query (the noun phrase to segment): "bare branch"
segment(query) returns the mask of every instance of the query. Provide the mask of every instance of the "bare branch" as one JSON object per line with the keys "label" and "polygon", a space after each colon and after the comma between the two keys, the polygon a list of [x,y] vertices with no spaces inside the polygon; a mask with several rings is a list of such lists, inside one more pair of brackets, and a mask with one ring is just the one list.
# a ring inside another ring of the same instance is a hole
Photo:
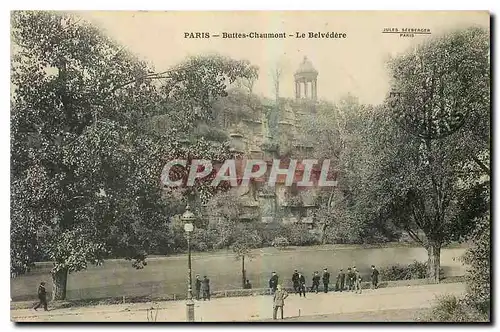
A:
{"label": "bare branch", "polygon": [[415,241],[419,243],[423,246],[425,246],[424,241],[415,233],[409,228],[407,228],[406,231],[407,231],[409,236]]}
{"label": "bare branch", "polygon": [[490,168],[483,163],[478,157],[474,155],[470,155],[471,159],[485,172],[489,177],[491,174]]}

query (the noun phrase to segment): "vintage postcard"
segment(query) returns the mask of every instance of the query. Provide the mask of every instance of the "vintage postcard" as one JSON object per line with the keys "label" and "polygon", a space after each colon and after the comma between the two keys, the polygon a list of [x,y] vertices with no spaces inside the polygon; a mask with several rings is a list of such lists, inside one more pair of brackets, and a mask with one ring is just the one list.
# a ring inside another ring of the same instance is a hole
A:
{"label": "vintage postcard", "polygon": [[491,179],[490,156],[490,14],[486,11],[238,11],[228,12],[136,11],[12,11],[11,16],[11,106],[10,110],[11,166],[11,321],[21,322],[490,322],[490,213]]}

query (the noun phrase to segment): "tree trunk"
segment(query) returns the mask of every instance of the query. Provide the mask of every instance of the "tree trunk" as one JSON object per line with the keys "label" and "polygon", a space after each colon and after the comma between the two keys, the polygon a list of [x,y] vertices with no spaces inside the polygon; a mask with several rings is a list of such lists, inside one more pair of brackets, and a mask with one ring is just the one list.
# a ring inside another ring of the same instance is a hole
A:
{"label": "tree trunk", "polygon": [[321,235],[320,242],[321,244],[325,244],[326,240],[326,231],[328,226],[325,222],[322,227],[321,233],[320,237]]}
{"label": "tree trunk", "polygon": [[441,246],[442,245],[434,243],[430,243],[427,249],[428,253],[428,269],[427,274],[428,278],[431,283],[439,283],[440,279],[440,254]]}
{"label": "tree trunk", "polygon": [[246,287],[245,286],[246,279],[245,262],[245,256],[242,256],[242,288]]}
{"label": "tree trunk", "polygon": [[65,300],[66,296],[66,289],[67,283],[68,269],[64,268],[52,274],[53,289],[52,290],[52,300]]}
{"label": "tree trunk", "polygon": [[[320,240],[321,244],[325,244],[326,240],[326,232],[329,225],[325,219],[322,227],[321,238]],[[335,192],[335,188],[332,188],[332,190],[330,193],[327,205],[328,217],[330,217],[329,214],[332,208],[332,202],[333,196]]]}

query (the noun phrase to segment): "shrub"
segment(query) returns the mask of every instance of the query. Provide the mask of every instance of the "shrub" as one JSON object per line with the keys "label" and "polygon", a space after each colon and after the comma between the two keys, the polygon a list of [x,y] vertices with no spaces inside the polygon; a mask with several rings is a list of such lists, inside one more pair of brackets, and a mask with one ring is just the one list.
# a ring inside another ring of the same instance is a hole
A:
{"label": "shrub", "polygon": [[272,246],[281,249],[286,248],[288,245],[289,247],[289,242],[286,237],[278,236],[272,242]]}
{"label": "shrub", "polygon": [[217,242],[217,235],[215,231],[210,229],[206,230],[205,229],[195,228],[195,230],[193,231],[191,240],[192,250],[197,251],[205,251],[213,249],[213,245]]}
{"label": "shrub", "polygon": [[422,317],[422,320],[432,322],[488,322],[489,320],[488,316],[479,312],[472,307],[469,306],[462,300],[453,295],[445,295],[437,299],[437,303],[427,314]]}
{"label": "shrub", "polygon": [[315,235],[311,234],[307,226],[308,225],[298,223],[296,224],[290,224],[286,226],[289,235],[288,238],[290,244],[296,246],[303,246],[319,244],[319,239]]}
{"label": "shrub", "polygon": [[[407,266],[399,264],[381,268],[380,273],[381,280],[390,281],[403,280],[418,279],[422,279],[426,278],[427,272],[427,262],[421,262],[415,261]],[[441,269],[441,275],[443,275],[443,271]]]}
{"label": "shrub", "polygon": [[[422,279],[426,278],[427,272],[427,268],[428,264],[425,262],[420,262],[415,260],[414,262],[408,265],[408,270],[410,277],[410,279]],[[442,276],[442,272],[441,270],[441,274]]]}
{"label": "shrub", "polygon": [[273,240],[278,237],[284,237],[289,239],[288,230],[286,226],[280,223],[276,223],[262,224],[263,223],[255,225],[255,226],[259,235],[262,239],[263,243],[263,246],[268,246],[272,245]]}
{"label": "shrub", "polygon": [[475,308],[486,315],[490,315],[490,304],[491,285],[490,274],[491,245],[490,219],[488,215],[478,220],[476,227],[471,236],[473,244],[467,251],[464,257],[464,262],[469,265],[466,275],[467,285],[467,289],[466,300],[467,304]]}
{"label": "shrub", "polygon": [[409,274],[408,272],[408,268],[402,265],[396,264],[398,265],[387,266],[389,267],[384,267],[380,269],[380,276],[381,280],[387,281],[402,280],[406,280],[411,279]]}

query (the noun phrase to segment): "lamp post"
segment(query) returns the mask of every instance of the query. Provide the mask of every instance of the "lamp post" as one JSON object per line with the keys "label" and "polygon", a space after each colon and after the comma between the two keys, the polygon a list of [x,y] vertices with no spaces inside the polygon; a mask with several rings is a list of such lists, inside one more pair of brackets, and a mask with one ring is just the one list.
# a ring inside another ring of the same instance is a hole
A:
{"label": "lamp post", "polygon": [[191,233],[194,229],[193,221],[195,220],[195,216],[190,210],[189,204],[187,205],[184,213],[181,218],[184,223],[184,229],[186,233],[187,237],[188,253],[188,289],[186,305],[186,310],[187,318],[186,316],[188,322],[194,322],[194,303],[192,293],[192,279],[191,256],[191,252],[190,241]]}

